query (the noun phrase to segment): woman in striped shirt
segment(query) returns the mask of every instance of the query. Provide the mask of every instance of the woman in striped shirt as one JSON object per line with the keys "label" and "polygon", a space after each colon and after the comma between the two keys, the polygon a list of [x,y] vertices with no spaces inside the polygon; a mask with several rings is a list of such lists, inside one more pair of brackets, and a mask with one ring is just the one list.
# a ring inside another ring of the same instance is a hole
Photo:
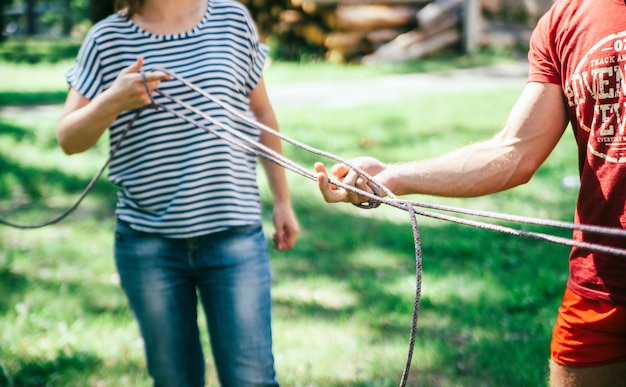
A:
{"label": "woman in striped shirt", "polygon": [[[204,358],[197,321],[198,297],[207,318],[212,351],[221,384],[225,386],[276,386],[271,334],[270,300],[270,271],[267,245],[261,226],[261,206],[256,177],[256,155],[233,146],[223,139],[163,109],[144,111],[132,125],[109,167],[109,179],[119,187],[115,233],[115,257],[122,284],[144,339],[148,370],[156,386],[203,386],[205,381]],[[268,48],[260,43],[254,23],[245,7],[233,0],[130,0],[119,2],[119,12],[96,24],[87,35],[75,63],[67,74],[70,89],[56,133],[62,149],[69,154],[85,151],[93,146],[108,128],[110,145],[115,146],[139,109],[152,102],[189,114],[163,96],[152,92],[157,88],[280,153],[280,140],[226,111],[157,68],[164,68],[191,82],[235,109],[276,130],[278,126],[261,75]],[[291,204],[284,169],[263,159],[263,164],[273,196],[274,245],[277,250],[288,250],[294,246],[299,229]]]}

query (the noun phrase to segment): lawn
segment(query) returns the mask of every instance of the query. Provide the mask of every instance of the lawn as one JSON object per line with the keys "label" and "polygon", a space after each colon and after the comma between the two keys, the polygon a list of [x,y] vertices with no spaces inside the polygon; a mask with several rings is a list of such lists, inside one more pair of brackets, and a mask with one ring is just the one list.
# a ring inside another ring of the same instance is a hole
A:
{"label": "lawn", "polygon": [[[415,254],[408,214],[386,206],[367,212],[348,205],[329,205],[323,202],[314,183],[289,171],[293,202],[303,230],[296,247],[287,253],[272,252],[274,349],[278,376],[283,386],[397,386],[407,354],[415,285]],[[140,336],[119,286],[112,258],[112,237],[115,188],[103,178],[75,213],[57,225],[29,231],[0,227],[0,386],[148,386]],[[418,218],[424,258],[422,300],[409,386],[545,386],[550,333],[567,275],[567,248],[425,218]],[[346,158],[367,154],[391,162],[431,156],[492,135],[501,127],[524,82],[517,86],[470,92],[416,91],[401,102],[368,104],[346,108],[275,108],[283,133],[305,143]],[[60,109],[54,104],[43,110],[2,111],[0,118],[0,217],[33,224],[50,219],[68,207],[104,162],[107,152],[105,140],[84,154],[66,156],[59,150],[53,133]],[[571,220],[577,191],[561,184],[566,177],[577,174],[573,138],[569,132],[529,184],[506,192],[477,199],[444,199],[412,195],[415,200],[550,219]],[[60,102],[64,92],[63,65],[1,66],[0,75],[16,82],[0,84],[0,103]],[[274,82],[302,81],[323,77],[363,78],[406,69],[369,70],[360,68],[297,67],[278,64],[267,73],[268,87]],[[286,144],[285,155],[309,169],[317,161],[331,162]],[[265,231],[271,235],[271,202],[262,173]],[[209,386],[217,385],[204,331]]]}

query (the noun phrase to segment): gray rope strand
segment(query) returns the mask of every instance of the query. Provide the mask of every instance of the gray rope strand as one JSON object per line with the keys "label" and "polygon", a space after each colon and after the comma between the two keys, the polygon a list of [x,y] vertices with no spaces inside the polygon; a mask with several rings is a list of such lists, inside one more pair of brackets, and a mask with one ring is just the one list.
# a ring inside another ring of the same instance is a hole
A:
{"label": "gray rope strand", "polygon": [[[486,223],[462,219],[447,215],[434,214],[426,211],[417,211],[413,202],[398,199],[394,197],[390,198],[383,198],[331,179],[331,183],[366,197],[371,200],[379,203],[383,202],[409,212],[413,229],[416,257],[416,288],[408,353],[399,386],[402,387],[406,386],[410,372],[419,316],[419,309],[421,297],[422,271],[422,257],[420,237],[416,217],[417,213],[435,218],[515,235],[565,244],[574,244],[609,253],[626,256],[625,250],[573,241],[566,238],[560,238],[549,235],[522,231]],[[232,136],[229,142],[237,144],[245,149],[253,150],[253,153],[286,166],[291,170],[316,181],[316,176],[307,170],[285,158],[281,155],[253,141],[244,135],[240,134],[213,118],[195,110],[194,112]],[[235,114],[249,123],[258,127],[263,125],[233,110],[231,113]],[[222,103],[208,93],[198,90],[207,98],[219,105]],[[287,138],[271,128],[261,128],[268,132],[283,139]],[[382,188],[386,193],[388,189],[371,177],[368,179],[375,185]],[[551,222],[557,226],[575,227],[564,222]],[[166,96],[172,101],[186,108],[185,104],[171,97]],[[205,130],[218,135],[215,131],[208,127],[202,126]],[[484,213],[493,217],[498,216],[508,219],[515,218],[503,216]],[[307,146],[309,151],[320,154],[325,152],[319,152]],[[180,117],[193,123],[197,122],[181,115]],[[348,164],[343,160],[334,156],[334,160]],[[542,220],[535,221],[542,224],[551,223]],[[596,232],[603,232],[595,228],[589,228]],[[466,213],[476,214],[477,212],[466,211]],[[519,222],[523,217],[517,217]],[[442,209],[443,205],[437,208]],[[294,140],[289,142],[294,144]],[[525,219],[533,221],[529,218]]]}
{"label": "gray rope strand", "polygon": [[93,188],[104,172],[109,165],[121,145],[123,140],[130,129],[141,114],[144,111],[150,108],[154,108],[154,105],[147,105],[147,106],[140,108],[136,113],[122,133],[119,140],[110,152],[106,162],[91,180],[75,202],[66,210],[59,215],[48,221],[37,224],[22,224],[13,222],[0,218],[0,224],[18,229],[36,229],[55,224],[66,218],[68,216],[79,206]]}
{"label": "gray rope strand", "polygon": [[[485,211],[471,210],[462,208],[424,203],[423,202],[411,201],[413,206],[495,219],[528,224],[583,231],[615,236],[626,237],[626,230],[618,228],[601,226],[577,224],[570,222],[550,220],[528,217],[511,215]],[[167,73],[185,85],[229,112],[268,133],[304,150],[344,164],[373,183],[377,187],[381,189],[389,198],[397,199],[396,195],[366,172],[360,168],[334,154],[315,148],[297,141],[267,126],[253,120],[217,98],[187,81],[183,78],[172,72],[165,69],[157,69]],[[354,192],[371,200],[382,200],[379,196],[375,195],[359,190]],[[398,209],[404,206],[399,204]]]}
{"label": "gray rope strand", "polygon": [[[407,203],[414,207],[426,208],[514,222],[568,229],[615,236],[626,236],[626,230],[616,228],[588,225],[582,225],[569,222],[549,220],[465,209],[447,206],[427,204],[413,201],[401,200],[392,194],[382,198],[371,193],[330,178],[330,183],[367,198],[372,202],[383,203],[406,211]],[[502,233],[569,246],[583,248],[597,252],[621,256],[626,256],[626,249],[600,245],[592,243],[576,241],[568,238],[558,237],[547,234],[527,231],[523,231],[508,227],[420,210],[416,210],[417,214],[424,216]],[[176,74],[164,69],[158,69],[167,73],[182,83],[231,113],[266,132],[309,152],[323,156],[344,164],[352,168],[386,193],[391,191],[389,189],[367,173],[349,162],[337,156],[301,143],[288,137],[283,134],[256,121],[219,100],[207,92],[190,83]],[[259,148],[256,154],[283,165],[289,165],[288,169],[312,180],[317,180],[315,174],[267,148],[262,146],[253,140],[194,108],[195,113],[241,140]],[[160,91],[160,94],[186,108],[192,108],[182,102]],[[186,120],[190,119],[173,111],[173,113]]]}

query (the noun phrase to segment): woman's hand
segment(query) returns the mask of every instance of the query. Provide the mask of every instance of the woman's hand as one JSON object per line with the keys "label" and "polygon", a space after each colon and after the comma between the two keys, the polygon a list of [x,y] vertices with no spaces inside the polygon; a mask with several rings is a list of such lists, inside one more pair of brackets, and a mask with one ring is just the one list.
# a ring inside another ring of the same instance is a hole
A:
{"label": "woman's hand", "polygon": [[158,88],[161,81],[171,79],[171,76],[161,71],[154,71],[145,73],[143,78],[140,72],[144,62],[143,57],[139,57],[136,62],[121,71],[112,85],[106,92],[108,102],[117,104],[117,108],[120,112],[140,108],[152,103],[151,94]]}
{"label": "woman's hand", "polygon": [[274,247],[280,251],[288,250],[294,247],[300,228],[296,217],[291,205],[289,204],[280,204],[274,203],[273,220],[275,228],[275,232],[273,236]]}

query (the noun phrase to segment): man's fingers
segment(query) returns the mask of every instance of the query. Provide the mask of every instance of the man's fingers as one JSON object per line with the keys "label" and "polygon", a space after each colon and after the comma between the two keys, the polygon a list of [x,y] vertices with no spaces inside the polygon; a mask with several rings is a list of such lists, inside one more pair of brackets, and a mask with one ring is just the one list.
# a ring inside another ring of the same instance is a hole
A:
{"label": "man's fingers", "polygon": [[333,176],[340,180],[344,178],[351,170],[351,168],[346,165],[342,163],[338,163],[340,164],[336,164],[331,168],[331,172]]}
{"label": "man's fingers", "polygon": [[[345,184],[352,186],[362,191],[371,193],[371,189],[368,187],[366,179],[365,179],[354,170],[350,170],[343,180]],[[362,196],[355,192],[348,190],[347,192],[347,196],[350,202],[354,204],[358,204],[369,201],[369,198]]]}
{"label": "man's fingers", "polygon": [[334,186],[330,184],[325,167],[322,163],[316,163],[315,168],[317,172],[317,179],[318,187],[322,195],[326,202],[330,203],[334,203],[344,201],[348,201],[347,195],[345,190]]}
{"label": "man's fingers", "polygon": [[331,190],[325,166],[321,163],[317,162],[319,163],[315,163],[315,169],[317,173],[317,179],[318,187],[320,191],[327,202]]}

